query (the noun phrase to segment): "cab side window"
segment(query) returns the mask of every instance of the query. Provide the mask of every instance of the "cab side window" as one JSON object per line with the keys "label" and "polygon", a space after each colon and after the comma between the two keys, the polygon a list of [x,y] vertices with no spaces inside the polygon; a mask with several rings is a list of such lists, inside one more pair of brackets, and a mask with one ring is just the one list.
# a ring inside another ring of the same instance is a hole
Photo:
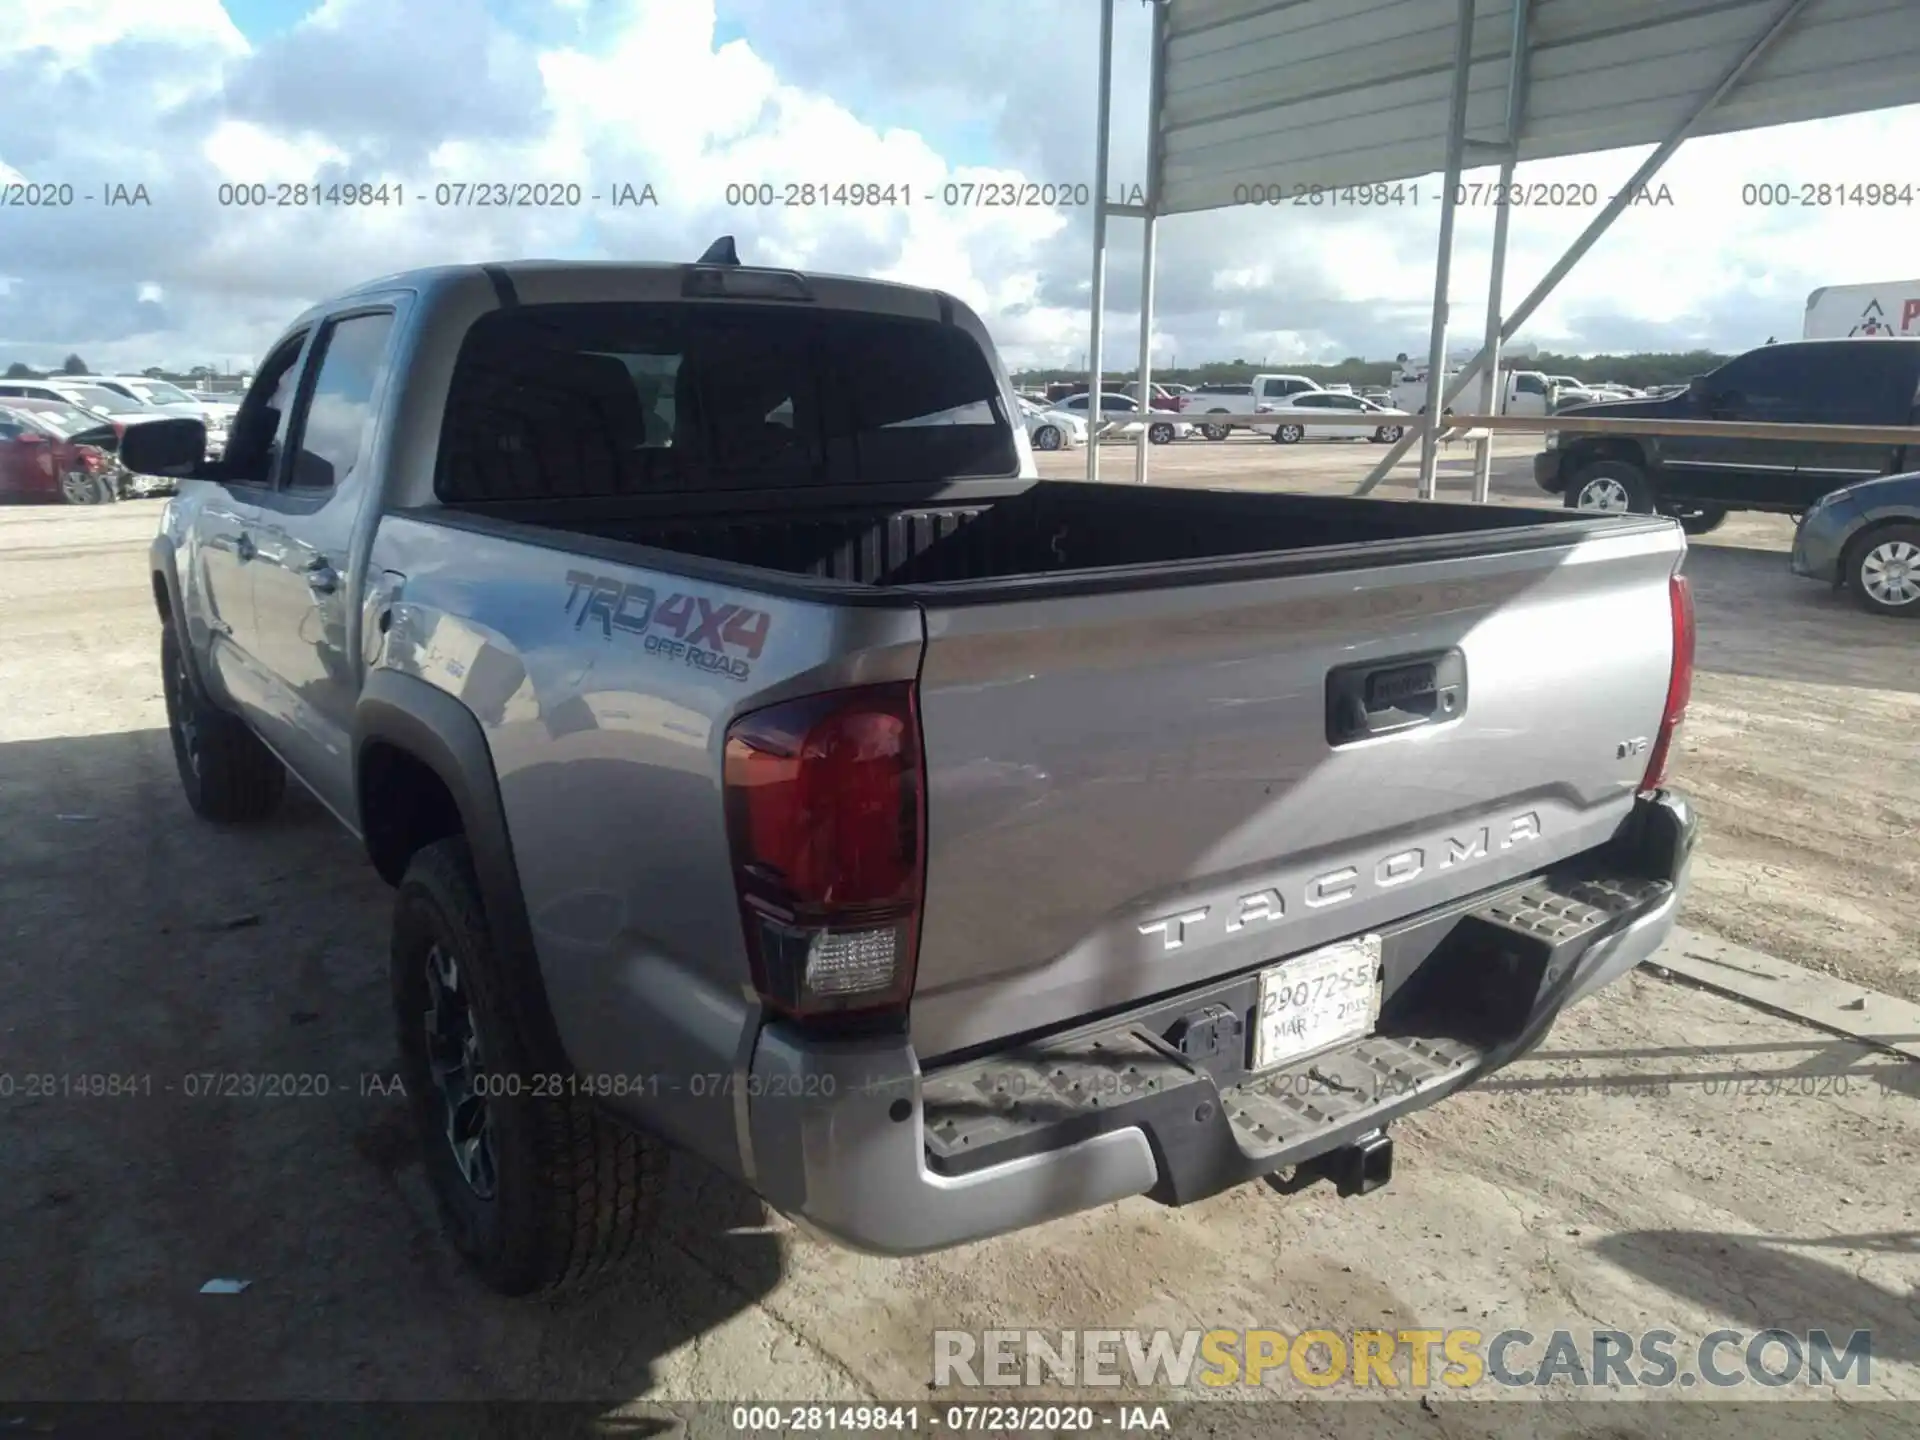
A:
{"label": "cab side window", "polygon": [[221,478],[230,483],[272,486],[293,418],[294,402],[301,371],[299,363],[306,338],[305,332],[288,339],[269,356],[256,378],[230,428],[226,452],[221,467]]}
{"label": "cab side window", "polygon": [[386,370],[387,342],[395,320],[391,311],[350,316],[330,324],[316,342],[315,379],[304,404],[298,439],[292,450],[288,487],[303,490],[329,490],[343,482],[353,470],[372,425],[374,406]]}

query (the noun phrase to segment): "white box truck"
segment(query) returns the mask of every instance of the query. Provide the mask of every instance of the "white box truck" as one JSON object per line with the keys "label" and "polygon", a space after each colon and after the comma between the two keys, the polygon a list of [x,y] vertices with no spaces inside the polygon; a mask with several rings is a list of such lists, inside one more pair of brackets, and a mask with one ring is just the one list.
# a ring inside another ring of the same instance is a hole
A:
{"label": "white box truck", "polygon": [[1803,339],[1824,339],[1869,336],[1920,336],[1920,279],[1912,280],[1824,287],[1814,290],[1807,299]]}
{"label": "white box truck", "polygon": [[[1504,385],[1495,387],[1497,413],[1515,415],[1543,415],[1549,412],[1553,387],[1545,375],[1536,371],[1504,371]],[[1392,384],[1394,407],[1416,414],[1423,413],[1428,402],[1427,371],[1425,365],[1409,364],[1396,371]],[[1448,409],[1465,413],[1477,410],[1480,404],[1481,382],[1477,376]],[[1458,369],[1448,369],[1445,382],[1450,383],[1458,373]]]}

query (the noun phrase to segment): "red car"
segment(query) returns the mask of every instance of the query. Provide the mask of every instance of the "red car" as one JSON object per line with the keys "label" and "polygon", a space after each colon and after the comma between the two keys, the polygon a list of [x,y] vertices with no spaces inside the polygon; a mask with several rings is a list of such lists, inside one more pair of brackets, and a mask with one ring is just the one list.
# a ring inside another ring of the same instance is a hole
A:
{"label": "red car", "polygon": [[10,397],[0,404],[0,498],[60,500],[70,504],[102,504],[118,499],[118,466],[110,452],[117,439],[112,425],[78,407],[53,401]]}

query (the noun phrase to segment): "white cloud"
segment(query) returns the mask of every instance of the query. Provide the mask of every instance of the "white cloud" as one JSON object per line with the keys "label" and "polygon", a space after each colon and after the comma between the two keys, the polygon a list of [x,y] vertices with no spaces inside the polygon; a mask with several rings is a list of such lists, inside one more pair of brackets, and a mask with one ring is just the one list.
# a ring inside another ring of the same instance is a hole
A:
{"label": "white cloud", "polygon": [[[305,303],[344,284],[409,266],[536,254],[679,260],[732,231],[748,261],[846,271],[944,287],[984,313],[1011,362],[1075,362],[1086,345],[1090,217],[1083,207],[951,207],[938,202],[947,181],[1092,182],[1091,7],[844,0],[824,11],[765,0],[725,0],[746,38],[717,46],[713,0],[639,0],[569,11],[565,28],[536,40],[491,18],[481,0],[329,0],[291,33],[252,48],[215,0],[41,0],[0,29],[0,179],[147,184],[155,200],[148,211],[0,209],[0,359],[47,363],[76,348],[93,363],[134,366],[248,359]],[[1662,174],[1675,203],[1630,211],[1535,316],[1521,338],[1564,348],[1741,347],[1797,330],[1805,294],[1816,286],[1908,274],[1920,204],[1878,209],[1743,206],[1743,184],[1896,179],[1920,135],[1920,109],[1690,142]],[[1422,349],[1432,286],[1437,180],[1428,177],[1420,206],[1368,213],[1249,207],[1162,222],[1156,348],[1159,357],[1313,359]],[[658,209],[438,207],[434,187],[493,180],[577,183],[584,196],[651,183]],[[1517,302],[1595,212],[1527,206],[1514,217],[1506,295]],[[387,182],[406,197],[384,207],[219,205],[221,183]],[[1140,172],[1143,20],[1121,7],[1113,173],[1118,184]],[[1108,364],[1129,365],[1137,347],[1138,224],[1113,221],[1108,276]],[[1462,213],[1454,268],[1452,331],[1465,341],[1480,333],[1492,213]],[[913,199],[890,207],[728,206],[729,184],[897,186]],[[1523,166],[1522,180],[1593,185],[1604,196],[1627,177],[1640,155],[1617,153]]]}

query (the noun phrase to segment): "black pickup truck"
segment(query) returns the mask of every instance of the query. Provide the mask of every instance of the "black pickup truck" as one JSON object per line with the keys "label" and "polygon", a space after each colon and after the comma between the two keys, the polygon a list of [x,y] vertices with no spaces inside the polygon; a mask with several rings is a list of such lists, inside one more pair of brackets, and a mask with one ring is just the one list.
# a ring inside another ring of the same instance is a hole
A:
{"label": "black pickup truck", "polygon": [[[1562,494],[1567,508],[1666,514],[1678,518],[1692,534],[1712,530],[1734,509],[1802,514],[1833,490],[1861,480],[1920,466],[1912,448],[1895,444],[1683,436],[1621,436],[1551,432],[1534,463],[1536,484],[1549,493]],[[1920,422],[1920,338],[1864,337],[1774,344],[1746,352],[1671,397],[1585,404],[1563,410],[1567,415],[1902,427]]]}

